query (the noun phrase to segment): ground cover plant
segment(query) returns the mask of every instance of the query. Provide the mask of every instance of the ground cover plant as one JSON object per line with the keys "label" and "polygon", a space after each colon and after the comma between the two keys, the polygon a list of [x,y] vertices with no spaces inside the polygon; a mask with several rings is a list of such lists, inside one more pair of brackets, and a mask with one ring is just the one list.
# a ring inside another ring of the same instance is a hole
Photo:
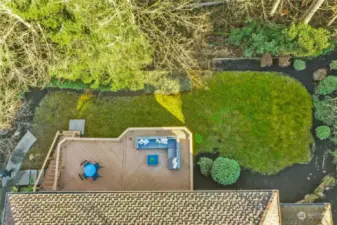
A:
{"label": "ground cover plant", "polygon": [[[292,78],[276,73],[248,72],[222,72],[208,80],[204,88],[195,89],[191,92],[174,95],[149,95],[133,97],[98,97],[61,92],[52,92],[43,99],[35,113],[33,133],[38,139],[37,143],[27,156],[24,166],[29,167],[39,168],[56,131],[68,128],[69,119],[80,118],[86,119],[86,135],[93,137],[118,137],[127,127],[168,126],[187,126],[194,134],[195,147],[194,154],[202,152],[219,152],[222,156],[236,160],[242,166],[266,174],[273,174],[295,163],[306,163],[311,159],[309,146],[312,142],[312,137],[310,131],[312,124],[312,105],[311,96],[301,84]],[[34,155],[36,160],[31,162],[28,158],[30,154]]]}

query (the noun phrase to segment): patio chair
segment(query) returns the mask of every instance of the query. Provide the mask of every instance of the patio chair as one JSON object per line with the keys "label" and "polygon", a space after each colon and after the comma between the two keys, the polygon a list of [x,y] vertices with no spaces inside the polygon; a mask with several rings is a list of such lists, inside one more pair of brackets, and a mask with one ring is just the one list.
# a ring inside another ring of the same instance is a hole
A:
{"label": "patio chair", "polygon": [[100,177],[98,173],[96,173],[93,177],[92,175],[93,180],[97,180],[98,177]]}
{"label": "patio chair", "polygon": [[84,175],[82,174],[78,174],[81,180],[84,180]]}
{"label": "patio chair", "polygon": [[95,166],[97,171],[101,168],[104,168],[97,162],[93,165]]}
{"label": "patio chair", "polygon": [[81,162],[80,166],[81,164],[81,166],[87,163],[89,161],[85,160],[82,162]]}

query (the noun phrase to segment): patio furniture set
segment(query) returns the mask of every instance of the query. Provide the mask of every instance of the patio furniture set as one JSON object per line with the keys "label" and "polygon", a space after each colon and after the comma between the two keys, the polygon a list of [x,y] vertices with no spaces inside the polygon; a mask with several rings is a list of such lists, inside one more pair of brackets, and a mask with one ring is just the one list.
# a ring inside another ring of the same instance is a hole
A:
{"label": "patio furniture set", "polygon": [[[139,150],[155,150],[153,149],[166,150],[167,148],[168,154],[168,169],[173,170],[177,170],[179,169],[181,165],[180,160],[180,147],[179,143],[175,137],[157,136],[153,136],[149,137],[137,137],[136,140],[136,149]],[[151,154],[147,155],[147,163],[149,166],[153,166],[158,165],[159,162],[157,154]]]}
{"label": "patio furniture set", "polygon": [[83,164],[83,174],[79,174],[79,176],[82,180],[87,179],[97,180],[100,176],[98,173],[99,169],[102,168],[99,163],[96,162],[94,163],[86,160],[81,163],[81,167]]}

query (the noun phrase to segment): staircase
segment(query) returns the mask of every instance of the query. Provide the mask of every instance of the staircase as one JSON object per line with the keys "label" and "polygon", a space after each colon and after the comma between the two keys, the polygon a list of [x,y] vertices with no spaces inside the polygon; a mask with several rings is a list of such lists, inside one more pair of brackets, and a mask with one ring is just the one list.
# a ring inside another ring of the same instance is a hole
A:
{"label": "staircase", "polygon": [[[54,190],[53,190],[53,186],[55,178],[55,174],[57,158],[57,153],[56,148],[57,150],[57,143],[54,147],[52,157],[49,158],[49,164],[43,180],[40,186],[39,192],[48,191],[56,191]],[[62,134],[58,140],[59,143],[63,138],[68,137],[79,137],[80,135],[79,131],[63,131]],[[57,189],[61,188],[60,184],[60,180],[61,172],[63,165],[63,153],[62,149],[61,149],[59,157],[60,161],[59,160],[58,175],[58,182]]]}
{"label": "staircase", "polygon": [[[56,160],[57,156],[57,152],[55,150],[53,154],[53,155],[50,159],[49,165],[47,171],[46,171],[44,179],[41,185],[40,186],[40,190],[38,191],[53,191],[53,186],[55,178]],[[60,163],[62,166],[62,160],[61,162],[62,156],[62,151],[60,151]],[[59,166],[59,170],[58,175],[59,176],[58,181],[60,178],[61,166]]]}

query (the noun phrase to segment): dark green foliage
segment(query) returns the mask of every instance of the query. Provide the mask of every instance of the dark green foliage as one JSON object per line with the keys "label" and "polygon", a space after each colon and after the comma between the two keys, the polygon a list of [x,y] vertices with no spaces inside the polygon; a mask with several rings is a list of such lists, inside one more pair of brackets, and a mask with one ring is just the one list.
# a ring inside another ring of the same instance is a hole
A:
{"label": "dark green foliage", "polygon": [[328,139],[330,137],[331,133],[331,131],[329,127],[327,126],[320,126],[315,129],[315,133],[318,139],[323,140]]}
{"label": "dark green foliage", "polygon": [[306,67],[306,62],[302,60],[298,59],[295,59],[293,63],[293,66],[295,70],[300,71],[305,69]]}
{"label": "dark green foliage", "polygon": [[314,95],[313,97],[313,101],[315,108],[315,118],[319,120],[324,123],[324,124],[333,126],[336,124],[337,118],[336,101],[329,96],[319,97],[321,96]]}
{"label": "dark green foliage", "polygon": [[213,180],[220,184],[225,185],[230,185],[235,183],[239,177],[240,175],[240,167],[237,161],[231,159],[220,157],[219,157],[214,161],[211,173]]}
{"label": "dark green foliage", "polygon": [[337,60],[332,60],[334,61],[331,61],[330,65],[330,69],[333,70],[337,70]]}
{"label": "dark green foliage", "polygon": [[[206,88],[176,95],[149,95],[129,97],[101,97],[83,98],[89,100],[83,101],[81,95],[61,92],[49,93],[41,102],[35,113],[33,131],[38,140],[30,153],[39,154],[45,154],[49,147],[57,130],[64,130],[68,128],[69,119],[79,118],[86,119],[86,135],[90,137],[118,137],[127,127],[176,126],[187,126],[194,134],[194,154],[206,151],[213,152],[215,148],[220,154],[238,161],[241,166],[265,174],[272,174],[296,163],[306,163],[311,159],[310,148],[312,137],[310,130],[312,126],[312,103],[311,96],[303,86],[296,80],[277,73],[263,72],[224,72],[215,75],[207,81]],[[40,168],[43,160],[39,160],[34,168]]]}
{"label": "dark green foliage", "polygon": [[244,27],[240,28],[232,29],[228,39],[229,43],[233,45],[238,46],[243,45],[244,52],[244,56],[248,57],[255,56],[259,56],[264,54],[269,53],[273,55],[278,55],[281,53],[287,53],[292,51],[296,47],[296,43],[289,40],[286,35],[283,34],[284,26],[278,25],[273,24],[265,22],[247,21]]}
{"label": "dark green foliage", "polygon": [[240,28],[232,29],[228,39],[229,43],[235,46],[243,46],[244,52],[244,56],[248,57],[253,56],[260,56],[266,53],[274,55],[291,54],[297,56],[317,56],[323,54],[330,49],[333,49],[334,45],[330,41],[331,36],[330,32],[325,29],[321,28],[316,29],[306,24],[297,24],[299,25],[292,24],[288,29],[284,26],[265,22],[253,21],[248,21],[246,22],[244,27]]}
{"label": "dark green foliage", "polygon": [[317,93],[315,94],[325,95],[330,94],[335,91],[337,90],[337,77],[335,76],[327,76],[326,78],[319,82],[319,83],[315,91]]}
{"label": "dark green foliage", "polygon": [[203,175],[208,176],[209,176],[213,165],[213,160],[209,158],[205,157],[201,157],[198,162],[197,164],[200,166],[200,170]]}

